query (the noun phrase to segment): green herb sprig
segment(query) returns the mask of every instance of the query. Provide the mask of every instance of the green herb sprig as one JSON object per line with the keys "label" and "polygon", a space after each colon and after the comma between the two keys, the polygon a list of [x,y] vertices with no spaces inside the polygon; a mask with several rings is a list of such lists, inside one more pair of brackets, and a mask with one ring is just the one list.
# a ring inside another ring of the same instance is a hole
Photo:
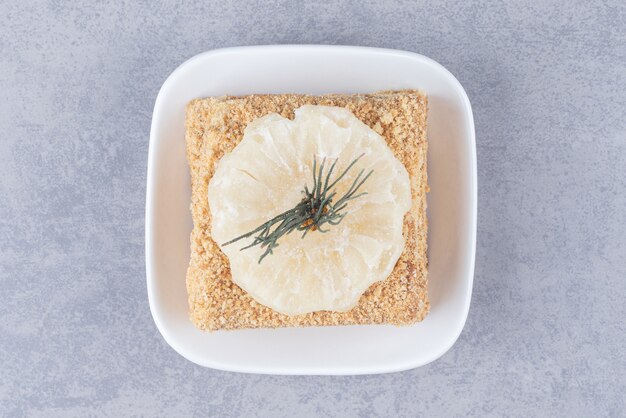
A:
{"label": "green herb sprig", "polygon": [[364,175],[364,168],[359,172],[349,189],[340,197],[336,201],[337,192],[333,189],[346,175],[364,154],[362,154],[351,162],[348,166],[336,179],[331,182],[331,176],[337,164],[337,159],[333,162],[324,176],[324,170],[326,159],[324,158],[318,168],[315,156],[313,160],[313,186],[311,190],[305,185],[303,191],[304,197],[295,207],[278,215],[251,231],[221,245],[225,246],[249,237],[254,236],[252,243],[242,248],[244,250],[256,246],[266,249],[259,259],[259,263],[279,245],[277,240],[294,231],[302,231],[302,239],[310,231],[329,232],[324,226],[338,225],[346,215],[345,209],[350,201],[367,194],[367,192],[356,193],[371,175],[373,170]]}

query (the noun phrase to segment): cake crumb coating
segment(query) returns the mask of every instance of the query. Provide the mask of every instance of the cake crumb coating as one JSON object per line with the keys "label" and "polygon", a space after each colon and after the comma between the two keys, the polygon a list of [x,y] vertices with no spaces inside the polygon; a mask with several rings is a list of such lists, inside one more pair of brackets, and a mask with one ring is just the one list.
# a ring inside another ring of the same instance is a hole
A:
{"label": "cake crumb coating", "polygon": [[[426,213],[427,173],[427,96],[414,89],[364,94],[311,96],[296,94],[229,96],[191,100],[186,109],[186,150],[190,168],[192,189],[191,211],[194,225],[191,237],[191,256],[186,278],[190,317],[195,326],[202,330],[222,330],[248,328],[264,328],[364,324],[383,324],[408,325],[423,320],[429,310],[427,287],[427,220]],[[211,215],[208,203],[208,185],[219,159],[234,148],[242,139],[245,128],[249,122],[270,113],[276,113],[293,120],[294,110],[306,104],[344,107],[383,137],[394,154],[406,167],[410,177],[412,204],[404,219],[403,232],[406,242],[403,252],[389,277],[372,285],[361,297],[356,307],[347,312],[320,311],[296,316],[287,316],[258,303],[231,280],[229,261],[211,236]]]}

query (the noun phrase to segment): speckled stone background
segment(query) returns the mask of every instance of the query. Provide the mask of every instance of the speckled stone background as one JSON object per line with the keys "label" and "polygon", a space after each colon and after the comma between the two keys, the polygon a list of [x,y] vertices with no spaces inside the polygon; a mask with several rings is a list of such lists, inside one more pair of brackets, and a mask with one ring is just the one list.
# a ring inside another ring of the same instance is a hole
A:
{"label": "speckled stone background", "polygon": [[[543,1],[323,2],[108,2],[8,1],[0,4],[0,416],[344,416],[625,416],[626,344],[626,7],[624,1]],[[473,105],[476,124],[479,179],[479,225],[474,293],[467,325],[455,346],[438,361],[416,370],[387,375],[352,377],[289,377],[236,374],[201,368],[183,359],[166,344],[153,323],[147,301],[144,259],[144,217],[147,153],[152,108],[160,86],[173,69],[192,55],[218,47],[274,43],[349,44],[403,49],[428,55],[450,69],[465,87]]]}

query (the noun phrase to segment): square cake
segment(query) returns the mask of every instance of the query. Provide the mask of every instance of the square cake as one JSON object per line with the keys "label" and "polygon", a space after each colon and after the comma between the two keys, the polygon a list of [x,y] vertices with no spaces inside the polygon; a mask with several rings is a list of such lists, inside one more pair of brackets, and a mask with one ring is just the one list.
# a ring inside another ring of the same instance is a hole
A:
{"label": "square cake", "polygon": [[[257,95],[195,99],[189,103],[186,110],[186,133],[187,155],[191,173],[192,195],[191,208],[194,226],[191,236],[191,255],[186,280],[191,321],[200,329],[213,331],[233,329],[372,324],[408,325],[423,320],[429,310],[427,290],[427,220],[426,216],[427,170],[427,97],[419,91],[403,90],[370,94],[328,95],[316,96],[295,94]],[[411,205],[403,220],[402,229],[405,245],[390,274],[384,280],[374,283],[363,293],[355,307],[345,312],[323,310],[295,315],[286,315],[258,302],[232,280],[230,262],[212,235],[212,215],[209,205],[209,184],[215,172],[218,161],[233,150],[243,139],[244,131],[250,122],[273,113],[293,120],[295,110],[305,105],[331,106],[345,108],[382,137],[395,156],[406,168],[410,182]]]}

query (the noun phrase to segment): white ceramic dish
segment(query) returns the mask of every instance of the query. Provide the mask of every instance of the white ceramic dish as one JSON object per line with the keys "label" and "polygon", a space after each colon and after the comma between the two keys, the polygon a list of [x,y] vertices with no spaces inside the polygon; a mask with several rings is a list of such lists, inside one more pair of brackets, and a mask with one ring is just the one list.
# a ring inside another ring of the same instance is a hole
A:
{"label": "white ceramic dish", "polygon": [[[181,355],[200,365],[231,371],[276,374],[368,374],[405,370],[427,364],[444,354],[456,341],[465,323],[471,299],[475,253],[477,196],[475,138],[471,106],[462,85],[443,67],[431,59],[414,53],[372,48],[328,46],[263,46],[224,49],[207,52],[196,56],[181,65],[165,81],[156,100],[153,116],[149,151],[146,220],[146,262],[149,303],[156,324],[166,341]],[[207,333],[197,330],[189,320],[185,279],[189,255],[189,236],[192,226],[190,211],[190,178],[185,156],[184,125],[185,104],[191,99],[200,97],[257,93],[350,93],[407,88],[423,89],[429,96],[428,136],[429,140],[428,171],[431,190],[428,197],[429,211],[429,290],[432,311],[423,322],[409,327],[381,326],[365,326],[265,329]]]}

